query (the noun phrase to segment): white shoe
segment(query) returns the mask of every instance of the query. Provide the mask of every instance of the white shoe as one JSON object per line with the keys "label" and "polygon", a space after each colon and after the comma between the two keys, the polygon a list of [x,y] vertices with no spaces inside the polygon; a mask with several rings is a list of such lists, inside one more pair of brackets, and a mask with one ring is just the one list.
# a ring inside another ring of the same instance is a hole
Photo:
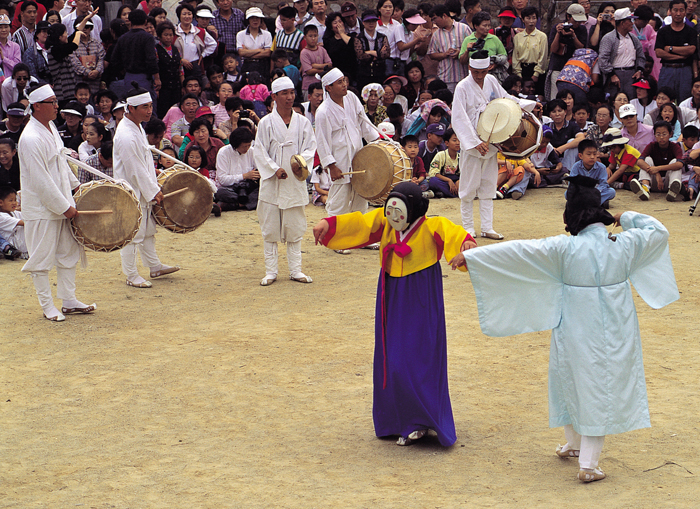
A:
{"label": "white shoe", "polygon": [[677,197],[681,190],[682,184],[680,180],[676,179],[670,183],[669,190],[666,196],[666,200],[671,202],[675,201]]}
{"label": "white shoe", "polygon": [[433,190],[423,191],[422,195],[424,198],[431,199],[435,197],[435,195],[433,191],[431,191]]}
{"label": "white shoe", "polygon": [[648,201],[650,196],[648,191],[644,185],[640,183],[637,179],[632,179],[630,182],[630,188],[640,200],[644,201]]}
{"label": "white shoe", "polygon": [[481,233],[481,237],[486,238],[488,238],[494,240],[501,240],[505,237],[504,236],[498,233],[492,229],[493,230],[485,231],[487,232],[482,231]]}
{"label": "white shoe", "polygon": [[293,275],[290,275],[290,280],[303,283],[311,283],[313,282],[312,278],[300,272]]}
{"label": "white shoe", "polygon": [[343,255],[347,255],[351,254],[352,251],[348,249],[343,249],[339,250],[333,250],[337,253]]}
{"label": "white shoe", "polygon": [[261,280],[260,285],[263,286],[267,286],[271,285],[276,281],[277,277],[276,275],[272,275],[266,274],[266,276]]}

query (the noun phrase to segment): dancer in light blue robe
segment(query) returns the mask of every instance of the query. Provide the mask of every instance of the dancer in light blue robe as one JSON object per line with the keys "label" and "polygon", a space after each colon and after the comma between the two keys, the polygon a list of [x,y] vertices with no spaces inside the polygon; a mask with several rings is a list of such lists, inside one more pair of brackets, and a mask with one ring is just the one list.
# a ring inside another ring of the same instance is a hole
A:
{"label": "dancer in light blue robe", "polygon": [[[606,476],[596,467],[605,436],[650,426],[639,326],[631,289],[630,281],[645,302],[655,309],[666,306],[679,298],[668,247],[668,231],[660,222],[649,216],[633,212],[625,212],[613,218],[599,206],[600,193],[593,186],[588,189],[593,206],[576,216],[580,231],[571,230],[572,221],[566,221],[573,236],[561,235],[540,240],[516,241],[465,251],[451,262],[454,268],[461,264],[460,255],[466,261],[477,300],[481,330],[485,335],[498,337],[552,329],[549,370],[549,401],[550,427],[564,426],[568,443],[556,451],[560,457],[579,457],[581,469],[578,478],[584,481],[600,480]],[[604,223],[611,224],[613,220],[625,230],[610,238]],[[574,176],[571,180],[586,179],[595,187],[596,181]],[[570,184],[569,195],[578,187]],[[570,199],[565,217],[572,207]]]}

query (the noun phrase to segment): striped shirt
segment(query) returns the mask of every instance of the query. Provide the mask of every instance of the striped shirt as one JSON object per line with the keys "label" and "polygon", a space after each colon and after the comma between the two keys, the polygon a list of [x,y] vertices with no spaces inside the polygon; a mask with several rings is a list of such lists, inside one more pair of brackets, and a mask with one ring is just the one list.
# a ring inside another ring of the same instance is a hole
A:
{"label": "striped shirt", "polygon": [[19,45],[20,49],[20,54],[23,55],[25,51],[29,48],[33,46],[34,42],[34,36],[35,30],[29,31],[23,24],[19,29],[14,32],[11,37],[12,42],[14,42]]}
{"label": "striped shirt", "polygon": [[[113,167],[104,167],[100,161],[99,152],[85,159],[85,163],[90,166],[113,178]],[[92,174],[82,168],[78,168],[78,178],[81,184],[84,184],[93,181],[102,180],[102,178]]]}
{"label": "striped shirt", "polygon": [[[450,30],[440,29],[434,32],[428,50],[428,55],[435,53],[444,53],[454,48],[460,49],[463,41],[471,32],[469,26],[463,23],[454,22]],[[462,64],[456,59],[450,58],[446,58],[438,62],[438,78],[447,83],[457,83],[466,77],[468,73],[468,67]]]}
{"label": "striped shirt", "polygon": [[271,48],[273,51],[277,49],[286,49],[289,55],[291,53],[289,60],[292,63],[298,62],[301,49],[301,44],[304,38],[303,34],[300,30],[296,29],[291,34],[287,34],[284,30],[277,31]]}

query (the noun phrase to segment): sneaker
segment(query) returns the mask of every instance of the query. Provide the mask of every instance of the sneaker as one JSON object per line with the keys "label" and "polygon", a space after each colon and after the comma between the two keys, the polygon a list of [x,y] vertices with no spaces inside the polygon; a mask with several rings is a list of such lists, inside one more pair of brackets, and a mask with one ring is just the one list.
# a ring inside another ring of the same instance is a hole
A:
{"label": "sneaker", "polygon": [[569,173],[565,173],[562,177],[562,185],[566,188],[568,188],[569,184],[569,180],[564,180],[571,175]]}
{"label": "sneaker", "polygon": [[496,196],[495,194],[496,199],[503,199],[506,197],[507,193],[507,189],[503,187],[500,187],[496,192]]}
{"label": "sneaker", "polygon": [[440,191],[436,192],[435,191],[434,196],[437,198],[444,198],[444,193]]}
{"label": "sneaker", "polygon": [[606,200],[602,205],[602,208],[608,210],[609,208],[609,204],[610,200]]}
{"label": "sneaker", "polygon": [[519,200],[523,195],[523,193],[518,191],[513,191],[510,195],[511,198],[515,200]]}
{"label": "sneaker", "polygon": [[621,182],[613,182],[612,187],[615,189],[622,189],[624,188],[624,184]]}
{"label": "sneaker", "polygon": [[14,260],[20,257],[22,253],[12,245],[8,245],[3,253],[5,259]]}
{"label": "sneaker", "polygon": [[214,203],[212,208],[212,212],[216,218],[221,216],[221,210],[220,206],[216,203]]}
{"label": "sneaker", "polygon": [[435,197],[435,193],[431,190],[430,190],[422,193],[422,196],[427,199],[431,199]]}
{"label": "sneaker", "polygon": [[630,182],[630,187],[631,191],[643,201],[648,201],[650,196],[647,188],[636,179],[632,179]]}
{"label": "sneaker", "polygon": [[682,185],[680,180],[676,179],[669,185],[669,190],[666,196],[666,200],[671,202],[676,201],[677,197],[681,190]]}

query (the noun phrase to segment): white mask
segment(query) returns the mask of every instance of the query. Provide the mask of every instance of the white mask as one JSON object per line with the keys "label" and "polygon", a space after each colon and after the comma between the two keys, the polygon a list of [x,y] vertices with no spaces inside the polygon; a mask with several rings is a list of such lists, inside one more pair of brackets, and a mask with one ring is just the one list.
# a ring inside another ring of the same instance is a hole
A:
{"label": "white mask", "polygon": [[385,214],[390,226],[400,232],[405,230],[408,225],[408,212],[406,203],[402,200],[395,197],[390,197],[386,205]]}

